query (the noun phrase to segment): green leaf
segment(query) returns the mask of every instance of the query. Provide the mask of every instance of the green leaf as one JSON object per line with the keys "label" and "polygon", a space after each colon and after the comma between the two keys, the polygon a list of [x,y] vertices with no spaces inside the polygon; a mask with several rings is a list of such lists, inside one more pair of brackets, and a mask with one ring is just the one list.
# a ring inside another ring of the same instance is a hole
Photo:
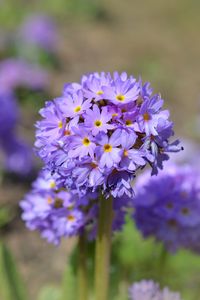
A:
{"label": "green leaf", "polygon": [[27,299],[24,286],[21,279],[15,264],[15,262],[10,252],[7,247],[3,244],[1,242],[0,247],[0,299],[7,300],[23,300]]}
{"label": "green leaf", "polygon": [[9,207],[3,206],[5,207],[0,207],[0,228],[4,227],[5,226],[11,221],[13,217],[13,213]]}
{"label": "green leaf", "polygon": [[46,286],[43,288],[42,289],[39,294],[38,300],[60,300],[61,298],[61,292],[59,288],[55,286]]}

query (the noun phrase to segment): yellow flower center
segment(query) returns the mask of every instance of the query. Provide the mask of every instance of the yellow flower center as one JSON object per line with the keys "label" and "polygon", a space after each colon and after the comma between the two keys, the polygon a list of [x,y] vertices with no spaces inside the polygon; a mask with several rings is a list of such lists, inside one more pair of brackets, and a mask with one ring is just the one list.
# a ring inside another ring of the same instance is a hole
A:
{"label": "yellow flower center", "polygon": [[104,152],[111,152],[112,150],[112,146],[109,144],[105,144],[104,147]]}
{"label": "yellow flower center", "polygon": [[140,97],[139,97],[136,102],[139,107],[143,102],[143,99]]}
{"label": "yellow flower center", "polygon": [[58,126],[60,129],[64,126],[63,125],[62,121],[60,121],[58,122]]}
{"label": "yellow flower center", "polygon": [[114,117],[118,116],[118,113],[114,113],[113,112],[112,117]]}
{"label": "yellow flower center", "polygon": [[144,113],[143,116],[144,121],[149,121],[150,119],[150,117],[148,113]]}
{"label": "yellow flower center", "polygon": [[76,218],[72,215],[68,215],[67,218],[68,221],[74,221],[75,219]]}
{"label": "yellow flower center", "polygon": [[189,215],[190,211],[186,206],[185,208],[183,208],[181,209],[181,213],[184,215]]}
{"label": "yellow flower center", "polygon": [[123,102],[125,100],[125,96],[121,94],[120,94],[116,96],[116,99],[121,102]]}
{"label": "yellow flower center", "polygon": [[76,112],[76,113],[80,111],[81,110],[81,106],[78,106],[74,108],[74,112]]}
{"label": "yellow flower center", "polygon": [[82,141],[83,145],[87,147],[88,146],[90,145],[90,141],[86,136]]}
{"label": "yellow flower center", "polygon": [[176,228],[177,226],[177,221],[175,219],[171,219],[168,221],[168,225],[172,228]]}
{"label": "yellow flower center", "polygon": [[56,187],[55,181],[52,180],[50,183],[50,188],[52,188],[52,189]]}
{"label": "yellow flower center", "polygon": [[166,208],[169,209],[173,209],[174,206],[172,202],[168,202],[166,205]]}
{"label": "yellow flower center", "polygon": [[93,162],[90,164],[92,168],[97,168],[97,164],[96,164]]}
{"label": "yellow flower center", "polygon": [[56,209],[64,207],[63,206],[63,200],[59,198],[56,198],[54,204],[54,206]]}
{"label": "yellow flower center", "polygon": [[124,150],[124,153],[123,153],[126,158],[128,155],[128,150]]}
{"label": "yellow flower center", "polygon": [[102,89],[101,91],[100,89],[99,92],[98,90],[96,94],[98,95],[102,95],[103,93]]}
{"label": "yellow flower center", "polygon": [[132,121],[130,120],[126,120],[126,125],[128,126],[132,125]]}
{"label": "yellow flower center", "polygon": [[69,136],[71,134],[70,130],[65,130],[64,133],[65,136]]}
{"label": "yellow flower center", "polygon": [[100,127],[102,124],[103,123],[99,120],[96,120],[95,122],[95,126]]}
{"label": "yellow flower center", "polygon": [[53,201],[51,197],[49,196],[47,199],[47,203],[50,204],[52,204]]}

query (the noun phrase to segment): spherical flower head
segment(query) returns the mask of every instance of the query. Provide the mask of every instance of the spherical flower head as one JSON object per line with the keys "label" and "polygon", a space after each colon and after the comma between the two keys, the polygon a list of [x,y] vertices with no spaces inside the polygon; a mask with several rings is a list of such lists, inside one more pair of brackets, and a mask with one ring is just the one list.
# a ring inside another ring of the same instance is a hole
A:
{"label": "spherical flower head", "polygon": [[169,164],[164,171],[161,171],[157,177],[150,177],[150,173],[147,172],[140,176],[136,184],[136,190],[134,218],[138,228],[145,237],[154,236],[157,240],[162,241],[169,251],[174,252],[180,248],[184,248],[199,252],[200,248],[199,237],[200,239],[200,201],[199,186],[200,174],[199,170],[194,167],[188,166],[178,166]]}
{"label": "spherical flower head", "polygon": [[20,31],[19,38],[22,42],[35,46],[39,46],[37,47],[43,48],[48,51],[51,51],[55,49],[56,39],[56,30],[55,25],[53,21],[49,16],[41,15],[30,15],[24,22],[21,26]]}
{"label": "spherical flower head", "polygon": [[166,287],[162,290],[160,289],[159,284],[158,284],[151,280],[142,280],[142,281],[134,283],[129,289],[129,299],[132,300],[181,300],[181,298],[180,294],[176,292],[172,292]]}
{"label": "spherical flower head", "polygon": [[[112,193],[115,197],[134,194],[131,182],[135,177],[137,171],[149,163],[155,174],[162,165],[163,161],[168,159],[168,152],[179,151],[178,141],[169,144],[169,140],[173,133],[173,124],[169,119],[169,112],[162,109],[163,101],[159,95],[153,95],[149,83],[142,84],[141,79],[137,80],[132,76],[128,76],[125,72],[112,74],[103,72],[84,75],[79,83],[66,84],[61,96],[53,101],[47,102],[45,108],[41,109],[40,113],[43,119],[37,123],[36,141],[35,145],[38,149],[38,153],[50,170],[57,173],[66,183],[67,188],[81,191],[86,194],[89,190],[97,191],[101,188],[106,194],[110,193],[109,188],[112,184]],[[123,174],[123,180],[119,176]]]}

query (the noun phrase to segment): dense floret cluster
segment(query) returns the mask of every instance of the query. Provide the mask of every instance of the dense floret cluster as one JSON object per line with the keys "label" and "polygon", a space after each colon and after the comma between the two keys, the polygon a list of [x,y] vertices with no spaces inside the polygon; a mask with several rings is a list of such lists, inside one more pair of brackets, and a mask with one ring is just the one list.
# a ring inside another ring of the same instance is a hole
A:
{"label": "dense floret cluster", "polygon": [[133,76],[128,77],[126,73],[119,74],[115,72],[112,77],[110,73],[95,73],[83,76],[80,83],[66,84],[62,96],[46,103],[45,108],[41,109],[40,113],[43,119],[37,123],[36,142],[38,153],[50,171],[56,173],[63,182],[64,186],[83,195],[89,192],[96,192],[100,187],[107,195],[111,193],[114,197],[128,196],[132,198],[133,194],[132,182],[137,170],[142,168],[149,163],[153,169],[153,173],[157,173],[162,166],[163,161],[168,159],[167,151],[179,151],[178,141],[169,144],[169,139],[173,134],[173,124],[169,119],[169,111],[162,110],[163,102],[160,95],[153,94],[149,83],[142,84],[141,80],[137,81]]}
{"label": "dense floret cluster", "polygon": [[[47,171],[42,171],[37,179],[33,184],[33,189],[20,204],[23,211],[22,218],[26,223],[27,227],[31,230],[38,230],[43,238],[47,239],[47,241],[56,245],[60,243],[61,238],[79,235],[84,231],[87,233],[88,239],[92,239],[96,236],[97,224],[97,220],[99,208],[98,193],[89,193],[81,197],[71,193],[62,188],[62,182],[56,184],[57,175],[52,175]],[[116,198],[113,205],[114,214],[113,219],[113,231],[121,229],[125,220],[126,209],[130,204],[127,202],[129,199]]]}
{"label": "dense floret cluster", "polygon": [[162,290],[160,289],[159,284],[158,284],[151,280],[142,280],[142,281],[134,283],[130,288],[129,291],[129,299],[132,300],[181,300],[181,297],[179,293],[173,292],[172,292],[166,287]]}
{"label": "dense floret cluster", "polygon": [[134,216],[137,226],[144,236],[144,237],[153,236],[158,240],[164,243],[168,250],[173,251],[183,247],[198,252],[200,251],[200,174],[199,170],[191,166],[185,166],[167,165],[164,171],[160,172],[158,176],[150,178],[150,174],[147,172],[140,176],[136,185],[135,211]]}

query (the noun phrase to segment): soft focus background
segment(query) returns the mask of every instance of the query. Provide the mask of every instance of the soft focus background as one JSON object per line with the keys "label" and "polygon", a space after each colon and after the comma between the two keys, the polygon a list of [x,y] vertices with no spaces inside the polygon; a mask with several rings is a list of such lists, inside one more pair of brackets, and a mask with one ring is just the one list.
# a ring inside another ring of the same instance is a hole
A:
{"label": "soft focus background", "polygon": [[[170,108],[175,127],[176,135],[185,140],[190,140],[198,144],[200,140],[200,41],[199,36],[200,20],[199,16],[200,2],[196,0],[163,1],[159,0],[146,1],[94,0],[74,0],[40,1],[0,0],[0,95],[11,94],[15,98],[7,110],[9,112],[7,118],[0,113],[0,125],[2,129],[10,118],[10,113],[18,110],[14,130],[5,129],[0,145],[0,238],[5,241],[13,253],[29,294],[29,299],[35,299],[41,289],[47,284],[55,285],[60,282],[66,261],[75,241],[64,241],[59,248],[49,245],[39,237],[37,233],[28,231],[20,220],[19,201],[30,187],[31,182],[35,177],[41,164],[31,153],[34,141],[34,124],[38,117],[38,109],[43,106],[44,101],[60,95],[64,83],[71,81],[78,81],[82,74],[95,71],[126,71],[151,82],[156,92],[160,92],[166,101],[165,106]],[[127,275],[131,273],[137,279],[155,276],[154,271],[156,256],[160,249],[151,242],[144,242],[138,233],[132,232],[127,224],[126,230],[115,241],[121,245],[120,251],[114,256],[119,265],[124,267]],[[200,293],[200,257],[182,251],[170,259],[163,284],[169,284],[173,289],[181,291],[185,299],[197,300]],[[36,42],[32,37],[37,36],[38,32],[45,38]],[[49,23],[42,33],[42,29],[41,18]],[[122,283],[119,290],[125,289],[127,285]],[[117,277],[113,266],[113,280]],[[186,149],[191,147],[191,142],[188,142]]]}

